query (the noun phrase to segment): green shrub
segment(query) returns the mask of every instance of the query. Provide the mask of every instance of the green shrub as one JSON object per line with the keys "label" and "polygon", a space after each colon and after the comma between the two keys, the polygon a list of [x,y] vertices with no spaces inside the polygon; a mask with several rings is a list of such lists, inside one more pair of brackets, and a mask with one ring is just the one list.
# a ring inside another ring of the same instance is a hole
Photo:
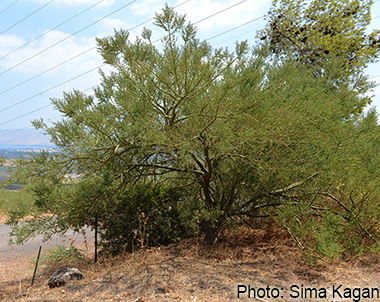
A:
{"label": "green shrub", "polygon": [[[83,262],[87,260],[87,258],[84,254],[84,250],[79,249],[72,245],[71,244],[69,248],[63,245],[57,245],[45,251],[43,249],[40,257],[39,264],[43,269],[47,268],[54,267],[61,264],[74,263]],[[36,258],[32,258],[32,263],[36,263]]]}
{"label": "green shrub", "polygon": [[15,191],[9,191],[1,188],[0,193],[0,211],[1,211],[10,217],[12,217],[12,220],[16,220],[31,214],[33,208],[34,202],[34,197],[30,191],[26,189],[23,189]]}
{"label": "green shrub", "polygon": [[101,246],[113,252],[117,252],[123,249],[131,250],[136,247],[163,245],[178,241],[193,234],[195,226],[192,219],[197,205],[196,201],[190,202],[188,195],[184,195],[183,191],[165,188],[164,186],[147,184],[140,184],[125,193],[117,203],[115,209],[109,213],[103,213],[100,217]]}
{"label": "green shrub", "polygon": [[313,226],[313,231],[316,245],[315,250],[320,256],[326,256],[331,259],[341,257],[343,252],[344,252],[344,248],[341,243],[342,239],[342,222],[343,224],[342,217],[335,215],[330,212],[326,212],[322,217],[322,222],[317,224]]}

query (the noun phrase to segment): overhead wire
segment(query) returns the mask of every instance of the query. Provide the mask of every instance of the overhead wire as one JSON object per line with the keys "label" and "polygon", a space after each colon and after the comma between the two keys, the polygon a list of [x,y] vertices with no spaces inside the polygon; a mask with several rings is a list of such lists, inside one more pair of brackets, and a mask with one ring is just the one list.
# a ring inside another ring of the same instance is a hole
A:
{"label": "overhead wire", "polygon": [[[94,70],[98,70],[102,67],[106,65],[104,64],[101,65],[96,67],[90,70],[63,82],[47,89],[34,95],[24,99],[18,102],[0,110],[0,112],[3,112],[9,109],[26,102],[27,101],[40,95],[59,87],[84,75],[94,71]],[[4,126],[3,125],[14,121],[29,115],[47,108],[51,106],[51,104],[47,104],[49,105],[46,105],[26,113],[6,121],[0,123],[0,126]],[[222,10],[198,21],[195,23],[199,23],[209,19],[236,6],[245,2],[246,0],[240,2]],[[143,22],[138,25],[139,26],[147,22],[148,22],[148,20]],[[253,23],[252,19],[251,21],[244,23],[246,24]],[[153,41],[156,42],[162,39],[157,39],[159,40]],[[185,3],[189,1],[190,0],[183,2]],[[240,27],[243,26],[242,24]],[[36,77],[39,76],[38,74]],[[20,83],[18,86],[21,85]],[[61,65],[63,64],[62,62]]]}
{"label": "overhead wire", "polygon": [[50,1],[41,7],[31,13],[22,19],[17,22],[0,33],[0,35],[4,34],[4,33],[13,28],[22,22],[38,12],[56,0],[52,0]]}
{"label": "overhead wire", "polygon": [[[60,66],[80,56],[85,53],[90,51],[96,48],[97,47],[93,47],[88,50],[73,57],[55,66],[36,75],[31,78],[24,81],[5,90],[1,92],[0,91],[0,95],[1,95],[15,88],[20,86],[25,83],[42,75],[54,69],[55,68]],[[195,24],[197,24],[213,17],[247,1],[248,0],[244,0],[240,2],[230,6],[215,13],[194,23]],[[25,99],[0,110],[0,113],[4,111],[14,107],[27,101],[41,94],[41,93],[34,95]],[[148,22],[154,18],[151,18],[135,26],[128,30],[132,30]],[[180,4],[181,5],[186,3],[190,1],[188,0]],[[163,38],[160,38],[153,42],[154,43],[155,43]],[[46,90],[48,91],[41,92],[43,93],[52,90],[50,89]],[[103,67],[104,65],[105,64],[99,66],[99,68]],[[55,85],[52,89],[57,88]],[[70,81],[78,77],[68,80]],[[173,8],[180,6],[178,5]],[[251,23],[252,21],[248,22]],[[2,125],[1,123],[0,126]]]}
{"label": "overhead wire", "polygon": [[[217,15],[235,7],[247,1],[248,0],[244,0],[240,2],[232,5],[228,7],[210,15],[200,20],[193,23],[195,25],[205,21]],[[162,39],[166,37],[167,36],[164,36],[160,38],[153,41],[152,43],[155,43],[162,40]]]}
{"label": "overhead wire", "polygon": [[[25,63],[30,60],[47,51],[72,37],[86,29],[101,21],[105,19],[111,15],[132,4],[139,0],[134,0],[105,16],[92,23],[81,29],[66,37],[46,48],[40,51],[32,56],[1,72],[0,75],[2,75]],[[230,9],[247,1],[248,0],[244,0],[240,2],[230,6],[201,20],[197,21],[195,24],[202,22],[215,16],[216,15],[226,11]],[[157,40],[153,42],[154,43],[160,40],[160,39]],[[143,24],[149,21],[146,21],[141,24]],[[188,2],[189,1],[185,1],[184,3]],[[92,48],[93,49],[96,47]]]}
{"label": "overhead wire", "polygon": [[[103,64],[98,66],[80,74],[56,85],[47,89],[43,91],[33,95],[20,101],[9,106],[0,110],[0,113],[12,108],[38,96],[59,87],[72,81],[79,78],[96,70],[98,70],[106,64]],[[9,121],[1,123],[0,122],[0,126],[9,122]],[[44,108],[48,107],[46,106],[47,107],[42,107]]]}
{"label": "overhead wire", "polygon": [[[17,129],[13,130],[13,131],[0,134],[0,137],[7,135],[13,134],[23,130],[27,130],[31,128],[29,127],[23,127],[25,128]],[[27,113],[23,116],[21,117],[24,117],[30,114],[40,111],[49,107],[51,107],[52,104],[51,103],[49,104],[32,111]],[[81,91],[84,92],[90,90],[92,90],[99,85],[95,85]],[[49,121],[62,117],[62,115],[60,115],[50,118],[49,117]],[[15,139],[13,140],[8,140],[8,142],[13,142],[11,141],[17,140]],[[22,137],[18,137],[17,139],[19,139],[24,137],[24,136]],[[26,135],[25,137],[27,137]]]}
{"label": "overhead wire", "polygon": [[[11,130],[0,134],[0,137],[8,135],[8,136],[12,134],[17,134],[17,132],[24,130],[30,130],[30,127],[23,127],[25,128]],[[10,140],[7,140],[7,144],[8,144],[14,141],[29,137],[30,135],[28,134],[26,135],[20,136]],[[61,117],[61,115],[57,115],[59,116],[55,116],[49,119],[50,121],[55,120]]]}
{"label": "overhead wire", "polygon": [[[0,113],[12,108],[38,96],[57,88],[82,76],[97,70],[106,65],[107,64],[102,64],[92,69],[58,84],[43,91],[26,98],[18,102],[0,110]],[[10,88],[5,91],[1,92],[0,95],[23,84],[43,74],[76,58],[83,54],[92,50],[97,47],[94,47],[84,52],[53,67],[29,79]],[[1,123],[0,122],[0,126],[11,122],[36,112],[47,108],[51,106],[51,104],[46,105],[34,110]],[[132,30],[152,20],[154,18],[150,18],[128,30]],[[187,0],[173,7],[174,8],[178,7],[190,1],[191,0]],[[83,91],[88,90],[97,86],[93,86]],[[132,1],[134,2],[138,0]]]}
{"label": "overhead wire", "polygon": [[1,61],[3,59],[23,48],[27,46],[44,36],[56,29],[69,22],[88,11],[89,10],[95,7],[101,3],[105,1],[106,0],[101,0],[96,3],[92,5],[84,10],[67,19],[59,24],[40,35],[17,48],[5,55],[0,58]]}
{"label": "overhead wire", "polygon": [[230,9],[243,3],[247,1],[248,0],[244,0],[242,1],[237,3],[226,8],[219,11],[200,20],[193,23],[195,25],[204,21],[213,17]]}
{"label": "overhead wire", "polygon": [[139,0],[134,0],[130,2],[115,10],[103,17],[95,21],[75,32],[57,42],[42,50],[28,58],[11,67],[0,73],[0,75],[2,75],[32,59],[52,48],[69,39],[81,32],[98,23],[112,15],[121,10],[134,3],[138,1]]}
{"label": "overhead wire", "polygon": [[[7,143],[7,145],[12,145],[9,143],[16,141],[20,141],[22,139],[27,138],[31,135],[29,134],[25,135],[24,135],[16,137],[12,139],[6,141]],[[17,129],[13,131],[8,132],[1,134],[0,133],[0,137],[3,136],[8,135],[8,136],[12,134],[16,133],[23,130],[30,130],[30,128],[26,127],[28,128]]]}
{"label": "overhead wire", "polygon": [[[18,87],[42,75],[75,59],[91,51],[96,49],[96,47],[92,47],[83,52],[76,55],[48,69],[24,81],[4,90],[0,92],[0,96],[1,95]],[[83,11],[62,23],[58,25],[53,29],[40,36],[18,48],[10,53],[0,58],[0,60],[15,52],[25,46],[36,40],[41,37],[47,33],[64,24],[88,10],[104,1],[105,0],[101,0]],[[208,38],[209,41],[221,35],[226,33],[237,29],[248,24],[256,21],[265,17],[262,15],[261,17],[253,19],[249,21],[234,28],[230,29],[226,32],[223,32],[212,37]],[[205,18],[195,22],[194,25],[199,23],[210,18],[227,10],[233,7],[243,3],[248,0],[244,0],[231,6]],[[127,30],[130,31],[142,25],[147,23],[153,19],[153,17]],[[183,2],[178,5],[172,8],[175,8],[186,3],[191,0],[186,0],[188,1]],[[155,43],[161,39],[158,39],[152,43]],[[372,19],[380,17],[378,16]]]}
{"label": "overhead wire", "polygon": [[209,40],[208,41],[225,34],[230,32],[247,25],[249,24],[257,21],[264,18],[264,16],[260,16],[262,17],[255,18],[249,21],[235,27],[218,34],[215,35],[205,40]]}
{"label": "overhead wire", "polygon": [[16,0],[14,1],[9,5],[2,10],[0,12],[1,15],[3,13],[19,1],[20,0]]}
{"label": "overhead wire", "polygon": [[[77,76],[52,87],[19,102],[1,110],[0,111],[1,112],[11,108],[27,101],[37,96],[47,92],[65,84],[71,81],[100,68],[106,64],[104,64],[99,66]],[[205,40],[211,40],[215,38],[247,25],[254,22],[264,18],[264,16],[260,16],[262,17],[255,18],[249,21],[227,30],[213,36]],[[27,113],[4,122],[0,124],[0,126],[21,118],[51,106],[51,104],[44,106],[32,111],[28,112]],[[228,10],[228,8],[213,14],[195,23],[199,23],[204,21],[224,11]],[[151,18],[147,20],[132,28],[133,29],[146,23],[154,18]],[[65,61],[58,65],[58,67],[62,65],[72,59]],[[89,90],[97,86],[94,86],[85,90]],[[232,8],[240,3],[230,6]],[[380,74],[376,76],[370,78],[372,78],[380,76]],[[73,59],[80,55],[76,55]],[[241,1],[240,4],[244,2],[246,1]],[[189,2],[188,0],[183,3]],[[159,39],[153,42],[161,40]],[[32,78],[40,76],[38,75]],[[93,49],[87,50],[89,51]],[[16,85],[18,86],[22,84]]]}
{"label": "overhead wire", "polygon": [[[93,47],[72,57],[71,58],[64,61],[59,64],[52,67],[42,72],[15,85],[7,89],[0,92],[0,96],[1,95],[14,89],[28,82],[41,76],[42,75],[47,73],[69,62],[91,51],[97,48],[95,47]],[[0,112],[4,111],[1,108]]]}
{"label": "overhead wire", "polygon": [[375,78],[380,77],[380,74],[376,75],[375,75],[368,78],[368,79],[372,79]]}
{"label": "overhead wire", "polygon": [[[87,53],[96,49],[96,46],[94,46],[62,62],[48,69],[41,72],[36,75],[21,82],[15,85],[0,92],[0,96],[1,95],[14,89],[30,81],[39,77],[44,74],[48,73],[48,72],[53,70]],[[131,31],[145,24],[154,19],[153,17],[152,17],[128,29],[128,31]],[[173,7],[174,8],[176,8],[192,0],[187,0]],[[98,4],[104,0],[101,1],[97,3]]]}

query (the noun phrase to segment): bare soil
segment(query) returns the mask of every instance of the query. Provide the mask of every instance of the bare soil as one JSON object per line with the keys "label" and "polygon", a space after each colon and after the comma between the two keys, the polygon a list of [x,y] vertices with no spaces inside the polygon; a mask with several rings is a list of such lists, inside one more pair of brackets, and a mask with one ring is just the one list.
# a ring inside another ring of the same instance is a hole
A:
{"label": "bare soil", "polygon": [[[353,260],[339,261],[320,261],[312,266],[304,260],[298,248],[286,232],[280,228],[272,225],[262,229],[242,229],[238,233],[230,232],[224,235],[221,241],[212,247],[203,246],[194,238],[164,247],[145,249],[129,254],[125,254],[114,257],[101,257],[98,263],[65,264],[79,269],[86,275],[83,280],[70,282],[62,287],[51,289],[47,286],[48,279],[61,266],[39,271],[34,286],[30,287],[33,266],[28,259],[15,259],[9,262],[6,269],[0,267],[0,301],[158,301],[313,301],[380,301],[377,296],[366,299],[362,297],[358,300],[353,297],[347,299],[338,295],[333,296],[333,286],[342,285],[340,294],[346,287],[351,290],[358,288],[364,293],[365,288],[380,289],[380,255],[372,255]],[[261,295],[254,298],[252,289],[250,299],[246,293],[237,298],[238,290],[249,285]],[[280,293],[279,298],[271,298],[269,294],[262,295],[267,286],[272,294]],[[312,294],[323,292],[325,289],[326,297]]]}

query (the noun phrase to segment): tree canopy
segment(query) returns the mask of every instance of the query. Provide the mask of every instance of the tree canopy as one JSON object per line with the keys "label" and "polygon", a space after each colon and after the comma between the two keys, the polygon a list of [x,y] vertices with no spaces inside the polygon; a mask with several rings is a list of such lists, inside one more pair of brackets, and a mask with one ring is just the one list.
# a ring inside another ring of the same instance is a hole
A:
{"label": "tree canopy", "polygon": [[[311,1],[301,0],[275,0],[269,13],[267,26],[259,32],[258,36],[269,44],[271,51],[278,55],[291,56],[306,65],[314,68],[315,72],[319,74],[334,60],[342,67],[342,77],[355,76],[362,73],[364,68],[378,59],[380,51],[380,30],[374,30],[367,34],[367,28],[371,20],[371,7],[374,1],[357,0],[353,1],[345,0],[315,0]],[[363,96],[355,106],[354,113],[359,113],[370,102],[370,98]],[[364,80],[359,78],[354,87],[360,95],[363,91]]]}

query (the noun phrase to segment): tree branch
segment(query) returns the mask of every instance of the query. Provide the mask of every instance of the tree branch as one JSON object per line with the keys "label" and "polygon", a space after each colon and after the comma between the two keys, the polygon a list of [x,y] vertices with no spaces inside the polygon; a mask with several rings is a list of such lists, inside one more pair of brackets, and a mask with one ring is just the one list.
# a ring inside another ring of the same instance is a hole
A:
{"label": "tree branch", "polygon": [[319,173],[314,173],[314,174],[308,177],[307,179],[293,183],[286,187],[281,189],[278,189],[274,191],[267,193],[271,195],[281,194],[288,191],[293,189],[302,185],[311,179],[319,175]]}

